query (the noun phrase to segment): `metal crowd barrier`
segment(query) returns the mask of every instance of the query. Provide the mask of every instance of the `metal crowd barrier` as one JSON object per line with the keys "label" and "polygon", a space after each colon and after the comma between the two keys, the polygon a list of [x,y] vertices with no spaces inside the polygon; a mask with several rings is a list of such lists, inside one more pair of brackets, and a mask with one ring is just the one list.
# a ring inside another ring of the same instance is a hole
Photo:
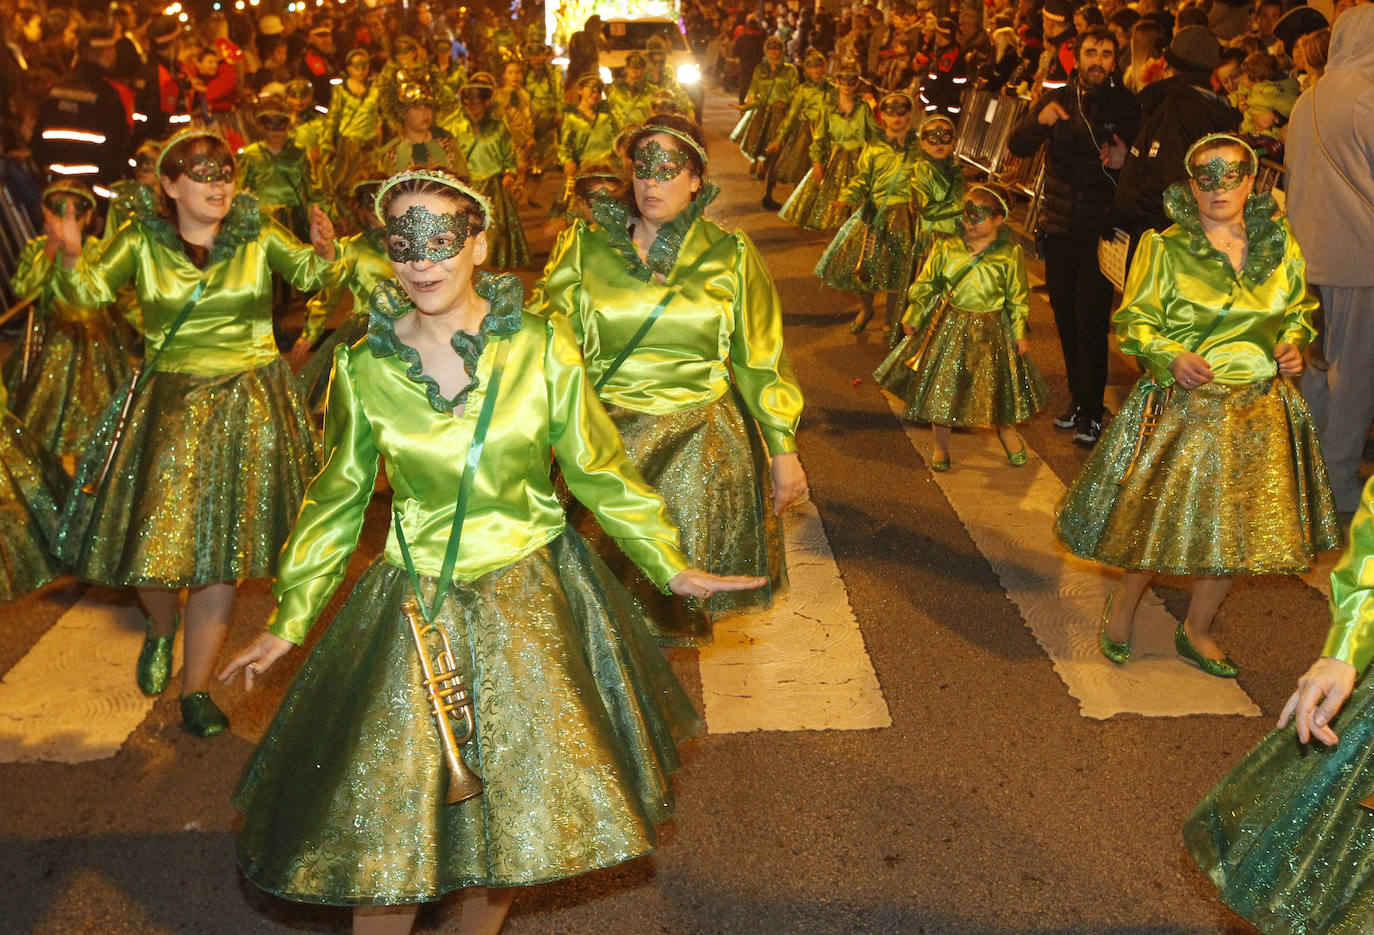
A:
{"label": "metal crowd barrier", "polygon": [[0,184],[0,314],[17,300],[8,284],[16,268],[19,255],[26,243],[37,234],[31,218],[16,201],[7,185]]}
{"label": "metal crowd barrier", "polygon": [[1014,125],[1029,108],[1029,100],[1017,97],[1007,97],[995,92],[971,88],[961,96],[961,112],[956,134],[956,156],[992,177],[1000,176],[1007,161],[1006,142]]}

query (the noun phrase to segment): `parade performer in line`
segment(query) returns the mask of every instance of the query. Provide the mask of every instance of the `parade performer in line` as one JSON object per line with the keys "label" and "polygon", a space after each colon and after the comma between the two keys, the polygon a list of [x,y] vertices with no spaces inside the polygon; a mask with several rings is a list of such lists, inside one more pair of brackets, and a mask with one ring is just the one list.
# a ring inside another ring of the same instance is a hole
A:
{"label": "parade performer in line", "polygon": [[[912,265],[913,274],[919,273],[936,239],[957,233],[959,221],[965,211],[964,195],[966,184],[959,160],[953,154],[956,129],[953,120],[942,114],[931,114],[923,119],[918,128],[920,151],[911,182],[912,202],[917,227],[915,260]],[[888,346],[895,346],[902,338],[903,333],[899,322],[890,321],[887,333]]]}
{"label": "parade performer in line", "polygon": [[1236,575],[1305,573],[1320,552],[1337,547],[1340,539],[1329,483],[1308,409],[1291,381],[1303,368],[1302,351],[1314,334],[1310,317],[1317,301],[1308,294],[1301,251],[1271,196],[1252,193],[1258,159],[1238,137],[1220,133],[1199,139],[1185,156],[1188,179],[1165,192],[1166,211],[1176,223],[1163,232],[1146,232],[1134,254],[1115,324],[1124,352],[1139,358],[1146,371],[1062,500],[1055,534],[1075,554],[1124,570],[1102,616],[1098,647],[1114,663],[1129,659],[1132,622],[1139,598],[1155,573],[1195,577],[1189,611],[1174,636],[1179,653],[1216,677],[1234,677],[1238,670],[1209,635],[1216,612]]}
{"label": "parade performer in line", "polygon": [[560,132],[558,159],[563,166],[566,183],[564,194],[555,210],[570,210],[572,201],[572,182],[582,166],[608,162],[617,165],[619,161],[615,154],[615,141],[618,129],[602,97],[603,83],[594,73],[579,77],[575,85],[577,104],[564,110]]}
{"label": "parade performer in line", "polygon": [[916,224],[913,211],[912,181],[920,155],[919,135],[911,127],[913,103],[910,96],[900,91],[886,95],[878,106],[883,133],[863,148],[852,177],[836,199],[836,208],[853,210],[820,257],[814,272],[828,286],[861,296],[862,307],[850,328],[855,334],[864,330],[874,313],[874,293],[887,292],[887,319],[894,322],[901,311],[912,273],[916,243]]}
{"label": "parade performer in line", "polygon": [[860,76],[857,64],[851,60],[840,65],[833,78],[836,94],[823,111],[810,148],[811,167],[784,204],[778,216],[806,230],[819,231],[834,230],[845,218],[846,212],[839,209],[834,203],[851,179],[864,146],[880,133],[870,106],[856,95]]}
{"label": "parade performer in line", "polygon": [[783,206],[774,200],[773,191],[777,184],[793,184],[800,181],[812,164],[811,149],[825,113],[835,107],[837,99],[836,89],[826,78],[827,63],[824,55],[813,49],[807,53],[804,63],[805,78],[791,92],[778,138],[771,140],[765,149],[769,162],[762,205],[765,210],[778,211]]}
{"label": "parade performer in line", "polygon": [[[345,59],[345,75],[342,81],[332,87],[328,113],[328,133],[321,169],[321,176],[325,188],[337,208],[343,209],[350,205],[349,182],[370,171],[380,136],[379,85],[370,80],[371,62],[369,53],[364,49],[353,49]],[[339,210],[339,214],[344,215],[350,212]]]}
{"label": "parade performer in line", "polygon": [[489,109],[493,115],[501,120],[509,134],[517,163],[517,180],[511,193],[517,202],[524,197],[530,177],[530,157],[534,142],[534,129],[531,99],[524,86],[524,68],[521,62],[513,59],[502,66],[500,83],[494,88]]}
{"label": "parade performer in line", "polygon": [[623,200],[596,199],[591,210],[596,224],[576,223],[560,240],[546,270],[538,312],[569,315],[586,357],[588,372],[619,429],[631,458],[663,495],[683,535],[683,549],[693,564],[720,574],[768,575],[771,587],[678,606],[665,603],[646,578],[619,560],[585,510],[572,518],[642,602],[666,644],[691,645],[711,639],[710,619],[742,610],[766,608],[786,582],[781,533],[774,513],[806,496],[806,478],[797,454],[795,437],[803,399],[784,352],[779,298],[763,259],[744,232],[728,233],[701,215],[720,190],[709,180],[701,131],[685,117],[654,117],[632,137],[633,181]]}
{"label": "parade performer in line", "polygon": [[[220,672],[226,682],[243,669],[248,688],[305,637],[324,610],[355,551],[381,458],[393,493],[392,525],[385,546],[309,656],[248,765],[233,802],[245,815],[236,846],[246,879],[283,899],[354,907],[354,933],[408,932],[418,904],[466,888],[459,933],[496,932],[516,886],[552,881],[630,860],[655,848],[655,829],[674,809],[669,775],[679,764],[675,746],[700,724],[629,595],[568,524],[550,477],[554,457],[569,487],[660,587],[696,597],[763,584],[759,578],[722,578],[689,568],[663,503],[632,466],[590,384],[568,319],[525,313],[519,279],[476,272],[487,251],[483,196],[445,173],[418,169],[390,179],[379,195],[395,277],[374,292],[368,340],[337,348],[325,430],[326,466],[311,484],[273,589],[280,606],[265,632]],[[470,738],[431,716],[440,699],[425,673],[451,672],[464,683],[472,727]]]}
{"label": "parade performer in line", "polygon": [[994,426],[1011,466],[1025,465],[1027,452],[1014,426],[1027,421],[1046,404],[1048,393],[1028,355],[1029,287],[1024,255],[1019,245],[1013,244],[1006,223],[1009,210],[1004,193],[990,185],[976,185],[969,190],[955,236],[939,238],[910,291],[908,308],[902,322],[906,336],[874,373],[875,379],[907,404],[903,418],[932,424],[933,442],[929,463],[932,472],[950,469],[950,427]]}
{"label": "parade performer in line", "polygon": [[[303,336],[314,348],[300,373],[300,380],[309,409],[316,417],[323,414],[334,349],[338,344],[349,346],[366,335],[370,296],[377,285],[391,276],[391,264],[385,248],[385,226],[375,212],[375,196],[384,179],[375,177],[362,179],[352,187],[352,203],[356,221],[362,228],[362,232],[338,240],[337,278],[311,297],[306,306],[306,322]],[[336,328],[324,342],[317,347],[328,320],[345,296],[351,296],[351,307],[343,324]]]}
{"label": "parade performer in line", "polygon": [[[542,42],[530,42],[525,45],[526,66],[523,84],[529,97],[533,126],[533,141],[529,156],[529,173],[534,180],[542,178],[544,172],[556,162],[563,103],[563,86],[560,72],[550,64],[552,51]],[[538,207],[535,191],[532,187],[527,200],[531,207]]]}
{"label": "parade performer in line", "polygon": [[62,575],[65,568],[55,556],[59,517],[69,489],[69,478],[58,461],[41,443],[26,432],[18,419],[7,410],[4,388],[0,386],[0,560],[0,605],[17,600]]}
{"label": "parade performer in line", "polygon": [[667,58],[667,49],[665,41],[661,36],[656,35],[649,38],[646,52],[647,66],[645,78],[654,88],[671,94],[679,112],[690,119],[696,120],[698,116],[695,112],[695,107],[678,80],[676,74],[672,73]]}
{"label": "parade performer in line", "polygon": [[529,250],[518,212],[519,207],[512,193],[517,187],[519,178],[519,161],[510,133],[500,118],[490,111],[495,82],[488,73],[476,73],[460,91],[461,110],[455,113],[446,126],[462,153],[470,175],[472,186],[486,198],[491,208],[487,230],[488,266],[502,270],[522,268],[529,264]]}
{"label": "parade performer in line", "polygon": [[1374,894],[1369,858],[1374,849],[1374,811],[1369,808],[1374,789],[1370,760],[1374,747],[1374,682],[1361,678],[1374,654],[1374,484],[1367,484],[1352,524],[1347,549],[1331,575],[1330,626],[1321,657],[1303,674],[1279,717],[1278,728],[1256,746],[1195,808],[1183,826],[1184,843],[1198,864],[1218,887],[1221,902],[1267,935],[1352,935],[1368,931]]}
{"label": "parade performer in line", "polygon": [[282,98],[265,97],[257,104],[256,121],[262,139],[243,148],[237,156],[235,187],[254,194],[262,211],[284,226],[298,237],[309,237],[309,206],[319,200],[311,181],[312,174],[305,150],[291,141],[292,118]]}
{"label": "parade performer in line", "polygon": [[432,83],[407,82],[385,84],[382,94],[383,111],[397,136],[376,153],[374,170],[379,174],[389,176],[415,165],[438,165],[460,177],[468,177],[468,168],[462,150],[448,131],[435,125],[435,116],[439,105],[439,93]]}
{"label": "parade performer in line", "polygon": [[641,124],[650,114],[650,101],[657,88],[646,80],[647,63],[644,53],[630,52],[626,59],[622,76],[614,80],[606,91],[606,99],[613,119],[618,127],[622,129]]}
{"label": "parade performer in line", "polygon": [[169,139],[156,163],[164,201],[145,200],[136,220],[122,227],[93,260],[80,259],[79,222],[45,212],[45,225],[60,247],[63,267],[54,276],[58,299],[90,307],[109,303],[124,282],[134,281],[142,308],[146,348],[142,371],[112,401],[81,463],[58,530],[61,555],[79,578],[104,585],[134,587],[151,619],[137,669],[138,684],[150,696],[168,684],[180,591],[188,590],[181,712],[187,726],[202,737],[224,730],[228,721],[206,691],[227,628],[239,580],[271,575],[317,458],[310,422],[290,371],[277,350],[272,334],[271,273],[277,273],[303,292],[316,290],[332,278],[333,226],[318,208],[312,209],[313,251],[260,211],[255,197],[234,191],[234,162],[225,142],[203,130],[187,129]]}
{"label": "parade performer in line", "polygon": [[[59,457],[74,457],[84,452],[111,397],[128,378],[133,347],[128,332],[105,305],[86,306],[64,302],[53,293],[52,276],[60,244],[44,233],[29,241],[20,252],[10,284],[17,299],[35,299],[34,325],[41,326],[42,340],[21,342],[20,353],[28,348],[29,358],[18,367],[28,375],[17,383],[12,409],[32,438]],[[77,220],[84,238],[82,252],[88,259],[98,252],[102,242],[89,234],[96,219],[97,198],[82,182],[63,180],[46,187],[42,197],[44,207],[57,216]]]}
{"label": "parade performer in line", "polygon": [[765,43],[765,60],[754,68],[745,102],[740,107],[745,113],[730,135],[730,139],[740,144],[741,152],[753,162],[753,172],[758,178],[763,179],[766,166],[766,148],[777,136],[786,115],[787,103],[800,78],[795,65],[783,61],[784,44],[778,36],[769,36]]}

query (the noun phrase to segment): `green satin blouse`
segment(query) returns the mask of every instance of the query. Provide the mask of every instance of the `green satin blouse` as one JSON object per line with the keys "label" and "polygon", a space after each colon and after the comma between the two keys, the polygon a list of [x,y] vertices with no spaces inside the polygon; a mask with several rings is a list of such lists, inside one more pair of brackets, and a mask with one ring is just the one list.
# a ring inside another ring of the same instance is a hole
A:
{"label": "green satin blouse", "polygon": [[99,308],[114,301],[121,284],[134,281],[142,314],[147,359],[161,348],[165,335],[203,278],[207,286],[173,339],[157,358],[156,370],[211,376],[256,369],[280,358],[273,335],[272,274],[277,273],[302,292],[315,292],[336,275],[335,268],[275,221],[260,214],[257,200],[244,192],[236,196],[210,251],[208,268],[200,271],[187,257],[170,222],[144,214],[122,226],[97,255],[79,259],[73,270],[57,269],[52,280],[59,298],[73,304]]}
{"label": "green satin blouse", "polygon": [[[395,282],[384,283],[374,294],[368,339],[336,350],[324,430],[324,467],[309,486],[294,530],[283,550],[273,591],[280,605],[269,631],[300,644],[342,579],[357,542],[382,456],[411,557],[419,575],[438,576],[447,547],[462,473],[500,345],[506,345],[503,376],[464,522],[453,580],[466,582],[512,563],[561,535],[567,522],[549,475],[553,455],[571,492],[595,513],[603,527],[660,588],[689,565],[678,549],[678,533],[662,501],[625,455],[618,432],[587,381],[576,340],[566,317],[545,318],[521,311],[522,288],[517,277],[482,275],[476,290],[493,305],[477,336],[458,332],[452,339],[474,382],[456,416],[422,369],[417,353],[396,339],[392,316],[408,310],[408,301]],[[388,532],[384,560],[398,568],[404,566],[394,528]]]}
{"label": "green satin blouse", "polygon": [[379,173],[388,177],[405,171],[416,165],[437,165],[462,178],[470,178],[469,170],[461,148],[445,131],[437,130],[430,139],[422,143],[412,143],[400,135],[385,145],[377,152],[375,166]]}
{"label": "green satin blouse", "polygon": [[573,162],[580,168],[600,162],[616,163],[615,142],[619,129],[606,104],[602,103],[598,107],[594,119],[590,120],[574,106],[564,109],[558,148],[558,160],[563,163]]}
{"label": "green satin blouse", "polygon": [[962,214],[966,183],[958,162],[953,156],[938,162],[923,153],[915,164],[912,181],[913,204],[919,218],[922,231],[955,235]]}
{"label": "green satin blouse", "polygon": [[[99,305],[89,306],[63,301],[50,286],[53,270],[58,265],[56,257],[50,258],[44,253],[47,242],[47,235],[38,235],[22,248],[10,281],[11,290],[20,301],[37,296],[34,312],[36,318],[78,323],[106,318],[105,310]],[[99,253],[101,241],[88,235],[83,244],[82,258],[90,259]]]}
{"label": "green satin blouse", "polygon": [[746,99],[746,104],[767,108],[771,103],[786,101],[799,82],[800,73],[796,66],[786,62],[780,63],[775,70],[768,62],[764,61],[757,65],[753,71]]}
{"label": "green satin blouse", "polygon": [[376,84],[371,85],[366,95],[360,97],[349,90],[345,82],[332,88],[328,119],[336,137],[371,142],[377,140],[380,127],[378,100],[379,89]]}
{"label": "green satin blouse", "polygon": [[[543,314],[567,314],[584,353],[589,377],[595,384],[654,308],[667,295],[673,296],[656,322],[599,393],[606,404],[658,415],[691,409],[716,400],[729,389],[731,372],[749,411],[758,422],[770,455],[796,451],[795,436],[803,405],[802,394],[784,353],[780,300],[769,271],[753,242],[742,232],[728,233],[698,214],[711,195],[705,193],[674,221],[664,225],[646,263],[641,261],[628,232],[623,208],[608,199],[598,200],[592,209],[598,225],[579,221],[558,241],[549,261],[536,308]],[[666,283],[660,283],[654,273],[666,274]]]}
{"label": "green satin blouse", "polygon": [[1351,664],[1363,673],[1374,656],[1374,478],[1365,487],[1361,501],[1350,528],[1348,545],[1344,554],[1332,573],[1330,609],[1332,622],[1322,654]]}
{"label": "green satin blouse", "polygon": [[921,154],[918,135],[915,130],[909,130],[904,139],[896,144],[880,133],[864,146],[852,177],[838,198],[854,207],[867,202],[882,210],[905,205],[911,202],[913,197],[912,180]]}
{"label": "green satin blouse", "polygon": [[611,84],[606,93],[606,100],[614,122],[620,127],[626,127],[644,122],[650,114],[650,104],[656,89],[649,81],[643,79],[638,86],[632,88],[622,79],[618,79]]}
{"label": "green satin blouse", "polygon": [[792,91],[779,138],[785,138],[797,122],[803,122],[809,125],[814,135],[827,110],[835,105],[837,93],[833,85],[823,79],[819,84],[804,78]]}
{"label": "green satin blouse", "polygon": [[294,143],[289,143],[277,154],[271,153],[262,142],[255,142],[240,150],[236,157],[236,187],[254,194],[265,208],[281,206],[303,206],[317,200],[310,181],[310,166],[305,150]]}
{"label": "green satin blouse", "polygon": [[465,159],[471,179],[475,181],[506,173],[515,173],[518,167],[517,158],[510,132],[500,118],[491,113],[486,114],[475,126],[463,111],[457,111],[443,127],[452,134]]}
{"label": "green satin blouse", "polygon": [[1029,289],[1026,265],[1021,247],[1011,242],[1004,226],[1002,233],[978,255],[972,254],[962,235],[937,238],[926,263],[910,289],[908,296],[909,303],[903,321],[919,331],[926,324],[942,296],[949,290],[950,283],[955,283],[951,296],[951,305],[964,311],[979,312],[1003,310],[1007,316],[1015,339],[1026,337],[1028,332]]}
{"label": "green satin blouse", "polygon": [[338,278],[327,284],[307,302],[305,326],[303,336],[313,343],[319,340],[329,317],[347,292],[352,295],[352,315],[367,315],[370,295],[378,284],[395,274],[384,246],[386,228],[376,228],[370,231],[352,235],[336,241],[337,258],[335,272]]}
{"label": "green satin blouse", "polygon": [[1168,365],[1181,353],[1191,351],[1204,357],[1219,383],[1237,385],[1273,378],[1278,370],[1273,355],[1275,345],[1285,342],[1303,350],[1315,335],[1311,320],[1318,301],[1307,292],[1304,259],[1286,220],[1278,220],[1266,227],[1251,225],[1248,261],[1238,277],[1227,260],[1206,241],[1199,225],[1192,231],[1179,222],[1161,233],[1146,231],[1133,257],[1114,323],[1123,352],[1139,357],[1156,386],[1168,386],[1175,382]]}
{"label": "green satin blouse", "polygon": [[861,100],[856,100],[848,115],[839,113],[837,101],[833,101],[823,114],[819,125],[815,128],[810,153],[812,161],[825,164],[836,149],[859,150],[881,133],[874,118],[872,110]]}

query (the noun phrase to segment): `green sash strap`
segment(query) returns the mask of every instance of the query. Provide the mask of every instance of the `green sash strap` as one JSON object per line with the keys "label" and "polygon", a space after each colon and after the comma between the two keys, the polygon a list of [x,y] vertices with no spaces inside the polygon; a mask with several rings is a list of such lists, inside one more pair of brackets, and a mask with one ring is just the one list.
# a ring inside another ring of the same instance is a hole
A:
{"label": "green sash strap", "polygon": [[157,362],[165,348],[170,344],[176,334],[202,296],[206,286],[206,281],[202,278],[197,284],[190,297],[179,311],[171,326],[151,358],[143,366],[136,383],[132,387],[133,393],[141,390],[154,371]]}
{"label": "green sash strap", "polygon": [[433,624],[452,582],[452,575],[458,555],[466,512],[490,424],[492,419],[505,365],[505,355],[509,345],[509,339],[502,339],[497,344],[494,363],[485,397],[468,451],[463,474],[459,486],[454,517],[432,604],[426,608],[421,591],[419,578],[404,535],[399,510],[393,507],[393,517],[398,543],[413,592],[427,623]]}
{"label": "green sash strap", "polygon": [[[670,288],[642,323],[635,333],[613,360],[608,368],[602,374],[595,384],[594,388],[598,395],[603,387],[637,348],[669,303],[679,294],[679,290]],[[677,279],[679,283],[688,283],[707,258],[708,251],[682,276]]]}

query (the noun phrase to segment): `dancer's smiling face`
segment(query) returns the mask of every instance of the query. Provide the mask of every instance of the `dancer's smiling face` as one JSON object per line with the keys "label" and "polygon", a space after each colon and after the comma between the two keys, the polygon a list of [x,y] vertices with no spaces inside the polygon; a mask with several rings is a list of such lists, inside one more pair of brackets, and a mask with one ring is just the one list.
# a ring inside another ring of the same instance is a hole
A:
{"label": "dancer's smiling face", "polygon": [[458,198],[435,193],[397,195],[386,207],[387,231],[386,244],[394,273],[416,307],[424,314],[437,315],[455,309],[467,293],[477,266],[487,258],[487,239],[484,231],[472,231],[475,226]]}

